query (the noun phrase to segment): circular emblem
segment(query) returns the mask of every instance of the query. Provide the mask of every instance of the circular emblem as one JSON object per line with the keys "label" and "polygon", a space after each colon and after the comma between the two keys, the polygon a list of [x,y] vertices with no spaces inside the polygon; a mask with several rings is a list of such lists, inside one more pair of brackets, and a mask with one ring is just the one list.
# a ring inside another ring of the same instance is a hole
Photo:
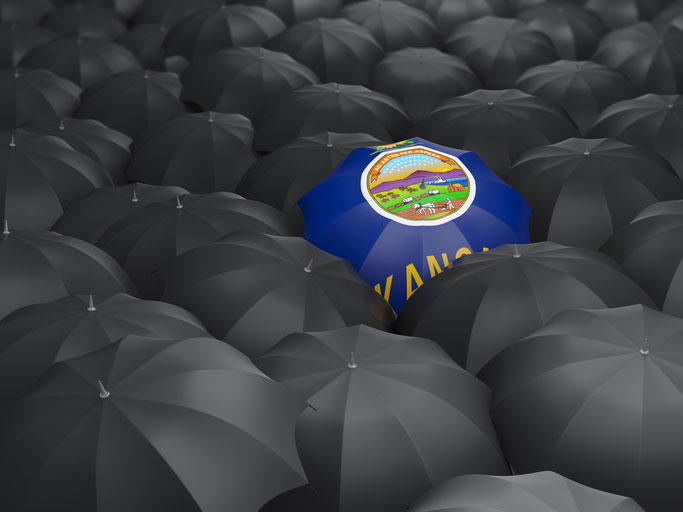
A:
{"label": "circular emblem", "polygon": [[361,189],[364,197],[376,212],[385,217],[405,225],[439,225],[451,221],[465,213],[472,203],[476,192],[476,185],[471,173],[457,157],[422,146],[410,146],[380,153],[365,168],[361,176]]}

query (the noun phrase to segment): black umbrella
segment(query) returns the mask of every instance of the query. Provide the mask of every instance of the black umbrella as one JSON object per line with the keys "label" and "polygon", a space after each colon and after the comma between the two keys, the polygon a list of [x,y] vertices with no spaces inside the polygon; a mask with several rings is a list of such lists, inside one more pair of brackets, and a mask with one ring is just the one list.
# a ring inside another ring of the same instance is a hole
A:
{"label": "black umbrella", "polygon": [[0,68],[12,68],[16,67],[25,54],[33,48],[54,39],[56,36],[52,31],[39,27],[28,25],[18,25],[14,23],[0,25]]}
{"label": "black umbrella", "polygon": [[608,107],[599,115],[588,134],[593,137],[614,137],[627,143],[641,146],[654,150],[666,158],[676,171],[679,177],[683,178],[683,147],[680,142],[683,135],[683,98],[678,95],[663,95],[647,94],[631,100],[618,102]]}
{"label": "black umbrella", "polygon": [[318,18],[295,24],[268,42],[266,47],[276,51],[285,52],[314,71],[323,82],[336,82],[348,84],[370,85],[373,67],[383,58],[385,51],[366,28],[342,18]]}
{"label": "black umbrella", "polygon": [[596,120],[603,109],[613,103],[637,96],[637,90],[623,75],[605,66],[588,61],[559,60],[553,63],[538,66],[530,69],[523,73],[516,82],[515,87],[530,94],[541,97],[557,105],[561,105],[570,115],[578,127],[581,134],[585,134]]}
{"label": "black umbrella", "polygon": [[319,501],[327,506],[316,509],[343,512],[403,511],[410,502],[434,484],[452,476],[471,473],[508,474],[508,469],[500,450],[489,415],[489,390],[476,379],[453,362],[439,346],[426,339],[403,337],[361,326],[324,332],[291,334],[253,362],[263,371],[311,405],[301,416],[296,426],[296,439],[303,466]]}
{"label": "black umbrella", "polygon": [[209,112],[189,114],[171,119],[143,136],[135,142],[133,154],[126,175],[129,180],[159,185],[177,185],[195,193],[205,193],[217,191],[233,191],[246,171],[256,160],[256,156],[252,148],[253,130],[250,120],[239,114],[224,114]]}
{"label": "black umbrella", "polygon": [[34,121],[23,124],[21,128],[31,132],[58,137],[68,143],[72,148],[99,163],[106,169],[115,184],[124,183],[124,172],[131,155],[130,149],[131,139],[127,135],[109,128],[98,121],[67,118],[43,120]]}
{"label": "black umbrella", "polygon": [[605,36],[591,59],[621,72],[643,93],[674,94],[683,87],[683,32],[674,27],[664,28],[645,22],[641,22],[634,25],[615,30]]}
{"label": "black umbrella", "polygon": [[585,486],[551,471],[543,471],[529,474],[509,476],[477,475],[463,475],[448,480],[435,487],[412,504],[408,510],[412,512],[464,511],[471,512],[490,512],[497,510],[508,512],[528,512],[532,511],[547,512],[645,512],[638,504],[630,498],[609,493]]}
{"label": "black umbrella", "polygon": [[267,115],[256,132],[254,146],[257,151],[273,151],[295,138],[315,135],[326,131],[346,133],[366,133],[383,141],[401,140],[412,124],[408,115],[396,100],[383,94],[372,91],[362,86],[329,83],[302,87],[292,92],[283,98],[280,106]]}
{"label": "black umbrella", "polygon": [[11,313],[0,322],[0,408],[30,391],[53,363],[89,353],[129,335],[176,338],[187,338],[208,336],[200,322],[191,314],[176,306],[162,302],[144,301],[122,293],[110,296],[74,295],[56,301],[26,306]]}
{"label": "black umbrella", "polygon": [[422,8],[432,16],[436,25],[444,37],[449,35],[457,26],[472,20],[478,19],[488,15],[506,17],[512,15],[509,3],[505,0],[461,0],[457,1],[447,0],[421,0]]}
{"label": "black umbrella", "polygon": [[630,26],[642,20],[649,20],[658,13],[669,0],[621,0],[617,3],[610,0],[584,0],[584,7],[588,10],[592,11],[600,17],[606,26],[612,29]]}
{"label": "black umbrella", "polygon": [[305,20],[321,17],[331,17],[335,16],[344,3],[344,0],[230,0],[231,3],[239,3],[257,5],[264,7],[272,11],[288,25]]}
{"label": "black umbrella", "polygon": [[612,257],[622,265],[628,275],[644,289],[664,312],[683,317],[683,284],[680,279],[683,275],[680,268],[683,263],[683,248],[680,243],[683,232],[683,200],[656,203],[646,208],[630,223],[622,227],[602,246],[601,251]]}
{"label": "black umbrella", "polygon": [[256,201],[246,200],[240,196],[225,191],[211,194],[186,195],[167,201],[148,204],[142,211],[128,216],[110,227],[103,233],[98,241],[99,246],[118,261],[132,278],[143,297],[156,299],[160,297],[164,288],[159,269],[177,256],[189,250],[215,241],[225,235],[241,230],[262,232],[275,235],[290,235],[291,231],[280,212],[268,205]]}
{"label": "black umbrella", "polygon": [[286,25],[272,12],[259,6],[237,4],[228,6],[223,4],[205,8],[200,10],[174,25],[167,36],[166,43],[167,55],[182,55],[191,61],[199,57],[205,56],[230,46],[260,46],[284,30]]}
{"label": "black umbrella", "polygon": [[535,332],[497,356],[480,374],[493,390],[492,415],[505,452],[513,469],[519,473],[549,469],[587,485],[607,491],[633,497],[649,512],[668,512],[677,508],[683,497],[680,481],[683,476],[683,445],[680,441],[683,418],[681,410],[681,374],[679,369],[683,361],[683,320],[639,305],[607,310],[588,310],[566,311]]}
{"label": "black umbrella", "polygon": [[59,7],[52,12],[42,21],[42,25],[63,36],[99,38],[114,40],[126,31],[126,24],[113,9],[106,6],[79,2],[72,4],[66,4]]}
{"label": "black umbrella", "polygon": [[117,222],[132,214],[140,212],[148,204],[165,201],[189,193],[184,189],[180,187],[147,185],[139,183],[98,189],[83,198],[72,203],[51,229],[64,235],[74,237],[96,245],[101,236],[106,230]]}
{"label": "black umbrella", "polygon": [[589,58],[597,47],[600,39],[607,30],[599,17],[576,3],[568,0],[553,0],[526,7],[519,12],[518,19],[527,23],[530,27],[547,35],[551,40],[559,56],[563,59],[576,60]]}
{"label": "black umbrella", "polygon": [[396,0],[368,0],[345,6],[338,15],[366,28],[386,51],[393,51],[409,47],[437,47],[442,45],[441,37],[436,26],[428,14],[423,11]]}
{"label": "black umbrella", "polygon": [[683,2],[678,0],[671,3],[667,8],[663,9],[653,18],[652,22],[657,25],[668,26],[673,25],[680,29],[683,29]]}
{"label": "black umbrella", "polygon": [[38,230],[49,229],[60,216],[68,205],[98,188],[112,185],[110,177],[102,166],[75,150],[65,142],[55,137],[36,134],[21,130],[0,132],[0,217],[18,229]]}
{"label": "black umbrella", "polygon": [[237,188],[237,192],[249,198],[269,204],[281,210],[290,225],[299,233],[303,233],[304,221],[302,213],[297,203],[308,192],[326,178],[351,151],[360,147],[381,145],[382,142],[367,134],[355,133],[325,133],[299,138],[261,158],[245,173]]}
{"label": "black umbrella", "polygon": [[78,107],[80,102],[81,88],[75,84],[56,75],[50,71],[37,69],[14,68],[14,69],[0,69],[0,130],[12,129],[24,122],[36,119],[47,119],[58,116],[71,115]]}
{"label": "black umbrella", "polygon": [[204,8],[220,5],[221,0],[193,0],[191,3],[186,0],[144,0],[143,4],[133,17],[133,21],[134,25],[162,22],[170,27],[179,21]]}
{"label": "black umbrella", "polygon": [[554,61],[559,58],[551,40],[543,33],[516,19],[485,16],[485,17],[459,25],[451,32],[446,41],[449,53],[463,58],[483,81],[485,87],[493,89],[503,89],[512,87],[521,73],[534,66]]}
{"label": "black umbrella", "polygon": [[318,79],[315,73],[286,54],[257,47],[232,47],[196,60],[182,74],[183,90],[181,94],[182,99],[197,105],[204,109],[222,112],[237,112],[249,117],[255,116],[261,111],[264,102],[277,102],[288,93],[297,88],[318,83]]}
{"label": "black umbrella", "polygon": [[559,107],[539,97],[532,96],[516,89],[500,90],[480,90],[441,102],[420,122],[416,124],[412,133],[425,139],[447,146],[476,152],[494,172],[501,175],[507,172],[516,159],[525,151],[532,148],[561,141],[567,138],[578,136],[578,130],[568,114]]}
{"label": "black umbrella", "polygon": [[163,44],[167,35],[169,27],[163,22],[156,22],[154,23],[147,23],[135,26],[118,38],[116,42],[129,50],[138,60],[145,69],[157,71],[166,71],[166,52]]}
{"label": "black umbrella", "polygon": [[4,510],[50,510],[57,504],[61,510],[99,512],[116,510],[134,512],[215,512],[229,510],[255,512],[271,497],[306,482],[294,442],[295,422],[303,407],[283,387],[260,373],[246,357],[222,342],[207,337],[176,340],[128,336],[95,352],[55,364],[32,392],[13,404],[0,418],[0,480],[13,484],[0,486],[0,507]]}
{"label": "black umbrella", "polygon": [[0,0],[0,21],[3,23],[23,23],[33,25],[37,25],[42,18],[55,8],[51,0]]}
{"label": "black umbrella", "polygon": [[373,327],[388,328],[396,317],[389,304],[360,278],[354,268],[347,262],[318,249],[301,238],[273,236],[254,232],[236,232],[210,244],[187,251],[162,270],[165,285],[164,300],[180,305],[196,315],[214,336],[223,339],[252,357],[262,354],[286,335],[294,332],[324,330],[364,323]]}
{"label": "black umbrella", "polygon": [[614,307],[640,303],[650,306],[654,303],[639,287],[624,274],[622,268],[612,259],[593,250],[561,246],[551,241],[525,245],[505,245],[490,251],[461,257],[450,268],[428,281],[412,295],[400,313],[395,325],[395,332],[434,339],[460,364],[475,374],[495,355],[542,325],[559,312],[569,309]]}
{"label": "black umbrella", "polygon": [[533,210],[530,225],[530,234],[533,241],[549,240],[565,245],[598,249],[615,231],[629,222],[646,206],[659,201],[683,198],[683,184],[663,157],[650,150],[629,145],[614,139],[586,139],[572,138],[556,144],[532,149],[522,155],[505,177],[505,181],[522,194]]}
{"label": "black umbrella", "polygon": [[406,48],[390,53],[379,63],[375,66],[373,76],[373,89],[397,99],[416,122],[421,120],[442,100],[474,91],[482,86],[481,82],[472,71],[465,61],[460,58],[442,52],[434,48]]}
{"label": "black umbrella", "polygon": [[68,295],[83,294],[110,295],[121,292],[135,295],[135,289],[130,279],[116,261],[101,250],[83,241],[48,231],[18,231],[10,230],[6,221],[0,236],[0,288],[4,291],[0,296],[0,319],[23,306],[60,299]]}
{"label": "black umbrella", "polygon": [[104,39],[62,37],[36,47],[29,51],[20,62],[22,66],[49,70],[86,88],[100,81],[117,73],[135,71],[142,69],[135,56],[122,46]]}
{"label": "black umbrella", "polygon": [[[138,12],[145,3],[148,3],[148,0],[89,0],[89,3],[107,6],[113,9],[122,17],[126,20],[129,20],[132,16]],[[78,2],[82,2],[82,0],[75,0]]]}
{"label": "black umbrella", "polygon": [[186,109],[179,97],[182,86],[176,73],[145,71],[120,73],[104,80],[89,88],[83,93],[81,105],[75,116],[84,119],[96,119],[111,128],[124,133],[134,139],[149,129],[155,129],[170,118],[186,113]]}

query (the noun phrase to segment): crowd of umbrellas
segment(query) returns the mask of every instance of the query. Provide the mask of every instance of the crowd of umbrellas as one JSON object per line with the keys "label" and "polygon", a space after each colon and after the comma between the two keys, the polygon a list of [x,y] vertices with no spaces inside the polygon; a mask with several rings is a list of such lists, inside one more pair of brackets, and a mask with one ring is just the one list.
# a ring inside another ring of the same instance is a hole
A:
{"label": "crowd of umbrellas", "polygon": [[[0,0],[0,510],[4,512],[571,512],[671,512],[683,509],[683,40],[683,0]],[[326,188],[341,198],[318,213],[310,193],[358,149],[418,138],[477,154],[491,171],[524,199],[532,211],[526,242],[448,258],[399,308],[358,273],[362,262],[320,249],[308,236],[311,223],[323,224],[338,245],[353,247],[362,218],[334,224],[347,208],[341,179]]]}

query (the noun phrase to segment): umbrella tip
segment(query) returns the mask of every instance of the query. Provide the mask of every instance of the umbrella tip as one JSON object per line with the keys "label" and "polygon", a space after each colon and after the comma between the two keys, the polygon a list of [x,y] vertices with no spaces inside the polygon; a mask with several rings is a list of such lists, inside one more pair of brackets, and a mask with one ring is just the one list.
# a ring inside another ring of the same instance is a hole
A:
{"label": "umbrella tip", "polygon": [[181,202],[181,196],[176,196],[176,209],[182,209],[183,207],[183,206]]}
{"label": "umbrella tip", "polygon": [[351,352],[351,356],[350,361],[347,365],[348,368],[353,369],[357,368],[357,364],[355,359],[355,355],[354,352]]}
{"label": "umbrella tip", "polygon": [[15,136],[14,132],[12,132],[10,141],[9,146],[11,147],[16,147]]}
{"label": "umbrella tip", "polygon": [[640,348],[640,353],[643,355],[648,355],[650,351],[648,346],[649,344],[648,339],[646,336],[643,341],[643,346],[644,347]]}
{"label": "umbrella tip", "polygon": [[515,242],[514,247],[515,252],[513,256],[515,258],[521,258],[521,255],[518,250],[518,246]]}
{"label": "umbrella tip", "polygon": [[96,308],[94,305],[93,296],[91,293],[89,296],[89,304],[87,308],[87,311],[91,312],[96,310]]}
{"label": "umbrella tip", "polygon": [[4,219],[3,225],[3,229],[2,234],[7,235],[11,234],[10,233],[7,219]]}
{"label": "umbrella tip", "polygon": [[134,203],[139,201],[136,189],[137,185],[136,183],[133,187],[132,193],[131,202],[135,202]]}
{"label": "umbrella tip", "polygon": [[259,47],[259,59],[263,60],[265,57],[265,53],[263,49],[264,48]]}
{"label": "umbrella tip", "polygon": [[19,72],[18,68],[14,68],[14,75],[13,73],[14,78],[18,78],[19,76]]}
{"label": "umbrella tip", "polygon": [[670,103],[666,106],[670,109],[674,108],[674,105],[671,103]]}
{"label": "umbrella tip", "polygon": [[641,348],[640,351],[641,354],[644,355],[648,355],[649,353],[649,349],[643,348]]}
{"label": "umbrella tip", "polygon": [[143,75],[145,79],[148,79],[149,77],[149,71],[147,70],[145,70]]}
{"label": "umbrella tip", "polygon": [[304,271],[307,273],[311,273],[312,269],[312,265],[314,261],[315,260],[311,259],[306,267],[304,267]]}
{"label": "umbrella tip", "polygon": [[100,392],[99,396],[103,399],[107,398],[110,396],[110,392],[105,388],[101,380],[98,380],[98,385]]}
{"label": "umbrella tip", "polygon": [[208,121],[209,123],[213,123],[214,122],[213,113],[214,112],[210,111],[208,113]]}
{"label": "umbrella tip", "polygon": [[494,104],[494,102],[492,101],[490,101],[488,102],[487,103],[488,106],[493,106]]}
{"label": "umbrella tip", "polygon": [[64,121],[64,117],[60,118],[58,129],[60,130],[64,130],[65,128]]}

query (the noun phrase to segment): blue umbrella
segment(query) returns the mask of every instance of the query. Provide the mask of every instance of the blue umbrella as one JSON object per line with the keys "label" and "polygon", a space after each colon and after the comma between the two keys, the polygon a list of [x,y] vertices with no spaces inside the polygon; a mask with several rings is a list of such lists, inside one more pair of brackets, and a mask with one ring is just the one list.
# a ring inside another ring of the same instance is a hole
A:
{"label": "blue umbrella", "polygon": [[310,191],[299,202],[305,221],[304,238],[320,248],[350,261],[362,277],[398,311],[414,291],[428,279],[441,272],[452,260],[473,252],[480,252],[508,243],[528,243],[530,209],[521,196],[497,177],[476,154],[435,144],[419,138],[414,138],[389,145],[359,148],[348,155],[328,178]]}

